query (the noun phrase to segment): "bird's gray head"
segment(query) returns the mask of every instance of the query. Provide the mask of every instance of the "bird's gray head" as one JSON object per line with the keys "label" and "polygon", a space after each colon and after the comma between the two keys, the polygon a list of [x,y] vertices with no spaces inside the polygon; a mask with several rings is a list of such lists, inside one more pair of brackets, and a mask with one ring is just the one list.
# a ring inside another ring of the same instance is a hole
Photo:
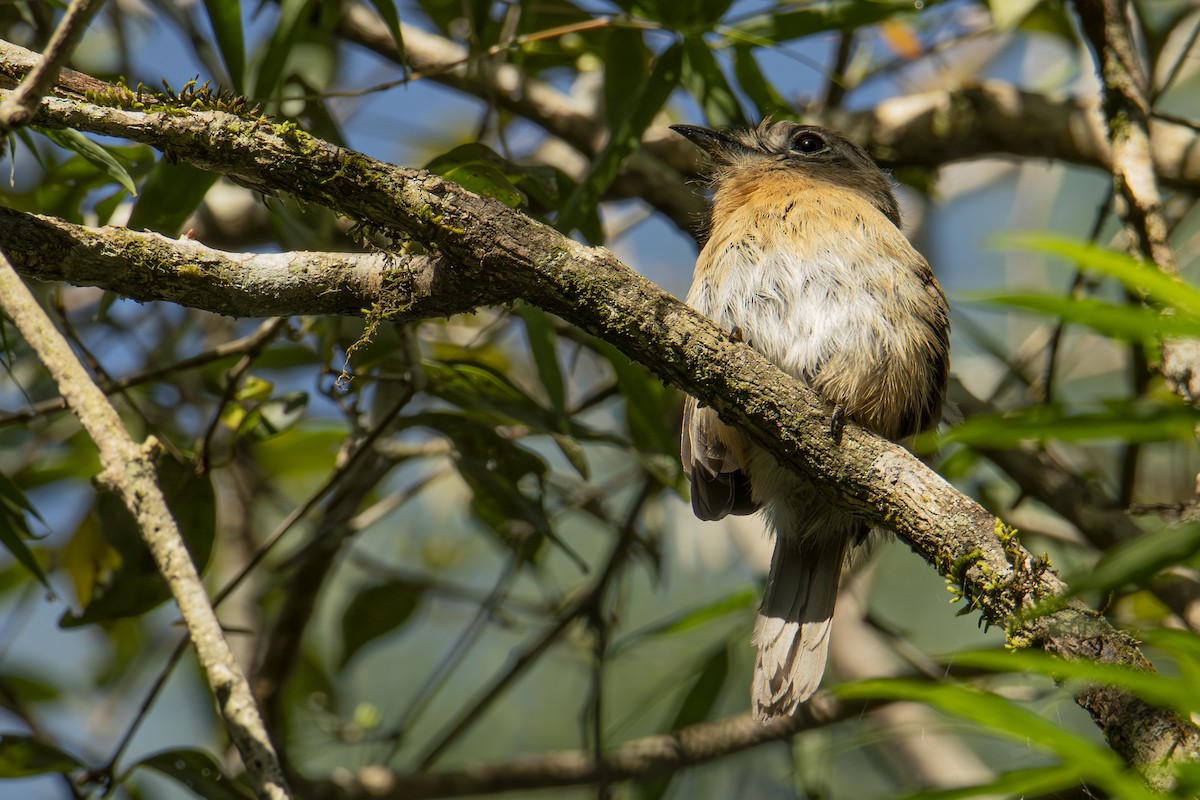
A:
{"label": "bird's gray head", "polygon": [[859,191],[899,228],[900,224],[899,208],[891,190],[893,181],[875,163],[865,151],[839,132],[827,128],[784,121],[774,122],[766,119],[754,129],[724,132],[688,125],[672,125],[671,128],[705,151],[714,162],[713,179],[718,184],[749,170],[794,170],[812,179]]}

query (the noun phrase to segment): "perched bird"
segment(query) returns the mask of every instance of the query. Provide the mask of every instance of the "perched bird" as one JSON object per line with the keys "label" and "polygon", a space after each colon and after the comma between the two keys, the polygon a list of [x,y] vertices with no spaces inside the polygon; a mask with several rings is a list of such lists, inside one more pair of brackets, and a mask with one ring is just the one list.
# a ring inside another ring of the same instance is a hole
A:
{"label": "perched bird", "polygon": [[[837,132],[817,126],[765,121],[754,130],[725,133],[685,124],[671,127],[710,155],[713,196],[708,236],[697,262],[687,303],[804,382],[835,407],[834,420],[848,419],[894,441],[916,433],[938,422],[948,376],[949,330],[947,302],[927,263],[900,231],[900,213],[888,177],[862,149]],[[839,578],[848,551],[866,538],[869,526],[818,494],[811,483],[720,421],[717,414],[690,397],[685,404],[681,461],[691,484],[693,510],[704,521],[762,511],[775,538],[774,553],[753,637],[757,652],[752,698],[754,717],[763,722],[791,713],[815,691],[823,675]],[[829,435],[841,436],[835,423]]]}

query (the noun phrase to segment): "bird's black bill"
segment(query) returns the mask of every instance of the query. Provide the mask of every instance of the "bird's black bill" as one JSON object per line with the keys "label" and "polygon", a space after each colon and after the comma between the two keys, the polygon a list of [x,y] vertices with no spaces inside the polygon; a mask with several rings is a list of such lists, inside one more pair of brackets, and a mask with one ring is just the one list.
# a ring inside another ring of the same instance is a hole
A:
{"label": "bird's black bill", "polygon": [[727,161],[738,155],[750,153],[755,151],[726,133],[692,125],[676,124],[669,127],[681,135],[716,159]]}

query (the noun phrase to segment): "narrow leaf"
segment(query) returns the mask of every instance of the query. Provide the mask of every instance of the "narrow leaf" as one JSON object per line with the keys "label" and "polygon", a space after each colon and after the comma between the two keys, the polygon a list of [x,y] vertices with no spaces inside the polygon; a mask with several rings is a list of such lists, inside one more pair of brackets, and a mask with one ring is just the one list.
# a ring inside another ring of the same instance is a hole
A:
{"label": "narrow leaf", "polygon": [[936,708],[944,713],[975,723],[988,732],[1053,752],[1076,771],[1080,779],[1095,783],[1114,795],[1133,800],[1151,800],[1156,797],[1135,773],[1129,773],[1120,758],[1105,745],[1095,743],[1039,716],[1024,708],[997,695],[959,685],[944,683],[928,683],[906,680],[878,679],[836,686],[833,690],[837,696],[847,699],[865,699],[886,698],[922,703]]}
{"label": "narrow leaf", "polygon": [[597,206],[600,198],[616,176],[623,161],[638,146],[643,133],[655,116],[663,107],[679,82],[683,58],[681,45],[677,42],[659,55],[650,76],[637,89],[628,114],[622,120],[603,150],[592,163],[587,174],[568,199],[557,219],[556,227],[567,233],[577,228]]}
{"label": "narrow leaf", "polygon": [[531,354],[541,382],[554,409],[561,415],[566,415],[566,388],[557,355],[557,338],[547,313],[529,305],[522,305],[516,310],[525,325]]}
{"label": "narrow leaf", "polygon": [[1200,337],[1200,318],[1189,316],[1171,316],[1143,306],[1126,303],[1119,304],[1092,298],[1073,298],[1065,296],[1035,293],[988,293],[970,296],[969,300],[1006,306],[1055,317],[1089,327],[1107,336],[1129,341],[1146,341],[1169,337]]}
{"label": "narrow leaf", "polygon": [[1096,589],[1105,590],[1117,588],[1127,583],[1140,582],[1165,568],[1189,561],[1200,551],[1200,525],[1189,525],[1146,533],[1132,540],[1119,544],[1107,551],[1092,568],[1072,576],[1068,582],[1073,594]]}
{"label": "narrow leaf", "polygon": [[134,766],[153,770],[178,782],[205,800],[250,800],[255,796],[249,789],[226,775],[223,769],[214,757],[206,752],[188,749],[181,749],[160,752],[144,759]]}
{"label": "narrow leaf", "polygon": [[10,553],[18,563],[24,567],[49,591],[53,591],[45,574],[36,559],[23,540],[9,512],[5,511],[0,512],[0,545]]}
{"label": "narrow leaf", "polygon": [[56,144],[77,154],[118,182],[133,196],[137,195],[136,185],[128,172],[106,148],[74,129],[39,129]]}
{"label": "narrow leaf", "polygon": [[1176,278],[1163,273],[1153,265],[1142,262],[1123,254],[1055,235],[1036,233],[1009,233],[995,238],[997,246],[1057,255],[1074,262],[1083,268],[1115,278],[1132,291],[1145,292],[1154,300],[1194,317],[1200,317],[1200,290]]}
{"label": "narrow leaf", "polygon": [[1110,440],[1147,442],[1156,441],[1191,440],[1200,417],[1195,410],[1181,406],[1166,407],[1145,403],[1114,403],[1102,412],[1072,414],[1055,407],[1039,406],[1004,415],[983,415],[971,418],[949,430],[944,439],[944,443],[956,442],[973,447],[1003,447],[1025,440],[1043,441],[1048,440],[1071,441]]}
{"label": "narrow leaf", "polygon": [[407,75],[409,68],[400,20],[394,0],[370,0],[370,1],[386,24],[397,48],[397,60],[402,66]]}
{"label": "narrow leaf", "polygon": [[172,237],[178,236],[184,223],[197,210],[205,195],[218,178],[217,173],[207,172],[185,164],[171,164],[165,158],[159,160],[152,169],[142,185],[142,193],[133,208],[127,227],[133,230],[150,230]]}
{"label": "narrow leaf", "polygon": [[747,122],[741,107],[708,43],[701,36],[685,36],[683,40],[684,59],[680,82],[700,105],[708,125],[715,128],[744,127]]}
{"label": "narrow leaf", "polygon": [[29,736],[14,734],[0,734],[0,778],[18,778],[50,773],[68,773],[83,766],[76,758],[49,744],[37,740]]}
{"label": "narrow leaf", "polygon": [[765,78],[750,46],[743,44],[733,46],[734,64],[734,73],[740,87],[755,105],[759,119],[775,114],[792,114],[792,107]]}
{"label": "narrow leaf", "polygon": [[240,93],[244,91],[245,61],[245,48],[240,4],[240,0],[204,0],[204,5],[214,32],[215,38],[232,81],[234,91]]}
{"label": "narrow leaf", "polygon": [[409,620],[418,607],[423,595],[424,587],[407,581],[393,581],[388,583],[367,588],[354,597],[343,612],[342,621],[342,648],[340,664],[343,667],[367,644],[399,628]]}

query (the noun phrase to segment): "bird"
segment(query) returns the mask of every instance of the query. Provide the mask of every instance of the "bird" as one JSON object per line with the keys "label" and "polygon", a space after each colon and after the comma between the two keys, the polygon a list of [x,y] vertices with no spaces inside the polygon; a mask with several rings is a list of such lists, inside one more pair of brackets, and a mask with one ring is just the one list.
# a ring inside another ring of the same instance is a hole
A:
{"label": "bird", "polygon": [[[834,409],[829,434],[839,440],[846,420],[896,441],[935,426],[940,418],[949,370],[949,312],[946,299],[929,265],[904,235],[891,177],[861,148],[840,132],[819,126],[767,119],[754,128],[726,132],[690,125],[670,126],[708,155],[711,202],[706,239],[697,260],[686,303],[811,388]],[[691,396],[685,402],[681,443],[682,470],[690,482],[693,511],[702,521],[761,512],[776,542],[751,642],[757,647],[751,694],[752,716],[762,723],[793,714],[815,692],[823,677],[840,575],[849,553],[867,540],[871,526],[817,492],[811,480],[783,464]]]}

